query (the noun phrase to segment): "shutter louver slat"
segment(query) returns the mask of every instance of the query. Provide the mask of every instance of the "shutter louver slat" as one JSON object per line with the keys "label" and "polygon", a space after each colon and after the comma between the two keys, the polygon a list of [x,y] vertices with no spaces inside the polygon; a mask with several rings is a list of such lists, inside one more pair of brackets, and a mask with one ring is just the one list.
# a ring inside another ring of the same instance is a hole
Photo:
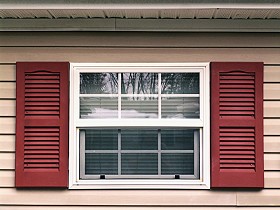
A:
{"label": "shutter louver slat", "polygon": [[17,62],[17,113],[16,117],[17,121],[16,144],[16,187],[67,187],[68,183],[68,99],[69,63],[63,62]]}
{"label": "shutter louver slat", "polygon": [[216,62],[211,64],[211,132],[212,162],[211,187],[252,187],[263,188],[263,109],[262,105],[263,97],[263,63],[222,63]]}

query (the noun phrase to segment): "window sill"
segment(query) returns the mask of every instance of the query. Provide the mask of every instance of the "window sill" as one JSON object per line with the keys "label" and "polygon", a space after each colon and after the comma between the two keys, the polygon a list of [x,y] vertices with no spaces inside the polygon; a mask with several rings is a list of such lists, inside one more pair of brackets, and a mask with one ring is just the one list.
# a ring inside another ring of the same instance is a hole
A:
{"label": "window sill", "polygon": [[197,181],[183,180],[100,180],[96,181],[88,180],[81,180],[76,182],[69,185],[69,189],[124,189],[156,189],[154,190],[161,189],[210,189],[210,182],[206,183],[206,182]]}

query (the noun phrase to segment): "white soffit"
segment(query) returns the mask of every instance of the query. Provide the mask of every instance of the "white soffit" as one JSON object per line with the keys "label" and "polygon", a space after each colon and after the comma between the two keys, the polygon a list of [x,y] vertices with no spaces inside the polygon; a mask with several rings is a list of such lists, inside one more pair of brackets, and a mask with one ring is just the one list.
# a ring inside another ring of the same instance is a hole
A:
{"label": "white soffit", "polygon": [[79,31],[83,30],[92,31],[214,31],[259,32],[280,32],[280,0],[255,1],[245,0],[199,0],[195,1],[187,0],[109,0],[48,0],[44,1],[34,0],[0,0],[0,31],[32,31],[36,30],[41,31],[45,30],[64,31]]}
{"label": "white soffit", "polygon": [[226,8],[194,9],[128,9],[50,9],[46,10],[42,9],[0,9],[0,19],[34,19],[38,18],[59,19],[63,18],[67,19],[84,18],[119,18],[132,19],[136,18],[169,19],[280,19],[280,9],[233,9]]}

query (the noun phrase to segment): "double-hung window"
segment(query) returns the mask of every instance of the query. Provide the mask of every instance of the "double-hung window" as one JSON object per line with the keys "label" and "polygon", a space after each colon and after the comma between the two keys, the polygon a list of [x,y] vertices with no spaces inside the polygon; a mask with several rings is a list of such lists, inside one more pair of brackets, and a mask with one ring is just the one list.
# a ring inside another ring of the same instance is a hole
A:
{"label": "double-hung window", "polygon": [[157,63],[93,64],[71,64],[70,101],[70,188],[189,188],[209,188],[210,170],[210,144],[209,129],[210,125],[209,114],[210,105],[209,98],[209,63],[167,63],[161,64]]}

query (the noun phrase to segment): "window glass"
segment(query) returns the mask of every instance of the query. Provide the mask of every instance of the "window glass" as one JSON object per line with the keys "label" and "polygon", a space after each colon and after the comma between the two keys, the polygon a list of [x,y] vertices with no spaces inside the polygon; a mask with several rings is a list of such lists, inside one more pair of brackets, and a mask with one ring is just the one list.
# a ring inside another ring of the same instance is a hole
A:
{"label": "window glass", "polygon": [[84,131],[86,140],[85,143],[85,150],[117,150],[118,148],[118,130],[114,129],[101,129],[103,130],[95,129],[88,129]]}
{"label": "window glass", "polygon": [[118,98],[116,97],[80,97],[80,118],[84,119],[91,118],[117,118],[118,116]]}
{"label": "window glass", "polygon": [[158,101],[157,97],[122,97],[121,102],[121,118],[158,118]]}
{"label": "window glass", "polygon": [[135,129],[131,129],[129,130],[122,130],[121,135],[121,149],[124,150],[157,150],[158,148],[158,135],[157,130],[143,130]]}
{"label": "window glass", "polygon": [[162,73],[161,76],[161,93],[164,94],[198,94],[199,92],[199,73]]}
{"label": "window glass", "polygon": [[163,97],[161,101],[162,108],[161,109],[161,114],[162,118],[199,118],[200,116],[200,111],[199,97]]}
{"label": "window glass", "polygon": [[158,158],[157,154],[145,153],[135,153],[131,154],[127,153],[129,154],[122,154],[122,166],[121,164],[122,170],[122,174],[127,175],[157,175],[158,173],[158,168],[157,170],[158,164]]}
{"label": "window glass", "polygon": [[114,175],[118,174],[118,156],[117,154],[107,153],[86,153],[85,156],[85,175]]}
{"label": "window glass", "polygon": [[164,153],[166,154],[162,154],[162,174],[165,175],[190,175],[194,174],[194,155],[192,154],[180,154],[168,153]]}
{"label": "window glass", "polygon": [[118,92],[118,74],[114,73],[81,73],[80,76],[80,93],[83,94],[113,94]]}
{"label": "window glass", "polygon": [[121,93],[124,94],[154,94],[158,93],[158,74],[156,73],[121,73]]}

